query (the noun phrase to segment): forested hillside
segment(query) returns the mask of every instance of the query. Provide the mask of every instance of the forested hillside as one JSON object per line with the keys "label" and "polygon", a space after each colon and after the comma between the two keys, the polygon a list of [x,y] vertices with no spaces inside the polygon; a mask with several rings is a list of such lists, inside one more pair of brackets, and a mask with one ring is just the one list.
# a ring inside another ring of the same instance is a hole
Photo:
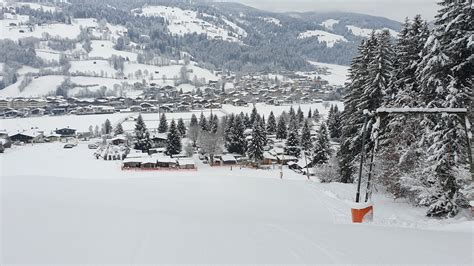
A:
{"label": "forested hillside", "polygon": [[[306,70],[312,68],[306,60],[348,65],[355,54],[357,45],[373,29],[389,28],[393,32],[399,31],[400,23],[383,18],[349,13],[273,13],[259,10],[235,3],[212,3],[189,1],[147,0],[130,1],[120,0],[70,0],[71,4],[55,3],[58,8],[54,11],[41,9],[32,9],[25,5],[16,9],[17,13],[33,16],[36,22],[51,23],[51,22],[70,23],[73,18],[93,18],[106,21],[111,24],[125,26],[127,33],[123,40],[126,45],[131,42],[138,44],[146,51],[174,59],[178,58],[186,51],[198,62],[206,64],[208,68],[226,69],[233,71]],[[146,10],[156,6],[175,8],[168,13],[147,14]],[[174,11],[194,12],[187,22],[181,16],[172,16]],[[177,25],[182,28],[188,25],[187,32],[173,32]],[[223,36],[215,36],[214,30],[220,30]]]}

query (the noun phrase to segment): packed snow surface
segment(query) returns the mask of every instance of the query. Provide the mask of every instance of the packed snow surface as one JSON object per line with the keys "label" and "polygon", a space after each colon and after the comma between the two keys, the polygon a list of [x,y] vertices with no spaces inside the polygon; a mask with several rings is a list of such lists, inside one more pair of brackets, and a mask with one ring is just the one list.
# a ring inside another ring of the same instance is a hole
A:
{"label": "packed snow surface", "polygon": [[304,39],[306,38],[317,37],[318,41],[321,42],[325,42],[327,47],[333,47],[335,43],[342,42],[347,42],[347,40],[343,36],[319,30],[310,30],[301,33],[298,35],[298,39]]}
{"label": "packed snow surface", "polygon": [[198,162],[198,171],[120,171],[120,161],[105,161],[95,159],[85,143],[81,142],[76,148],[63,149],[63,143],[57,143],[16,146],[0,155],[1,169],[1,184],[2,264],[154,264],[158,263],[247,264],[319,264],[323,263],[352,264],[461,264],[472,265],[472,223],[464,219],[437,220],[425,218],[421,209],[377,195],[374,199],[375,208],[373,224],[350,224],[350,207],[354,192],[354,184],[322,184],[284,168],[283,180],[279,178],[280,170],[258,170],[221,167],[213,168]]}

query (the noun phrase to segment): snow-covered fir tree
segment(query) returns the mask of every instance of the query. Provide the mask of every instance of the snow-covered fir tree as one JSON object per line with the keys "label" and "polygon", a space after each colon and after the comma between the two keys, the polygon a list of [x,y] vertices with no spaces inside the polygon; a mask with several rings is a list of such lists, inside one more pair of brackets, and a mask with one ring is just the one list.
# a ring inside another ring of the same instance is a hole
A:
{"label": "snow-covered fir tree", "polygon": [[192,114],[190,121],[190,125],[189,126],[191,127],[200,125],[198,123],[198,120],[195,114]]}
{"label": "snow-covered fir tree", "polygon": [[304,119],[305,118],[300,106],[299,106],[297,110],[296,117],[297,115],[298,122],[300,126],[303,125]]}
{"label": "snow-covered fir tree", "polygon": [[202,112],[201,113],[199,121],[199,126],[202,131],[209,131],[209,124],[206,118]]}
{"label": "snow-covered fir tree", "polygon": [[250,141],[249,142],[247,152],[248,157],[258,166],[258,165],[263,158],[264,148],[266,136],[265,135],[264,128],[262,128],[262,125],[260,121],[255,121],[255,123],[252,130],[252,137]]}
{"label": "snow-covered fir tree", "polygon": [[307,119],[304,123],[302,128],[300,140],[300,144],[302,149],[307,152],[311,151],[313,146],[311,136],[310,124],[309,123]]}
{"label": "snow-covered fir tree", "polygon": [[286,139],[287,135],[287,128],[285,118],[282,114],[279,118],[276,131],[276,138],[279,139]]}
{"label": "snow-covered fir tree", "polygon": [[243,121],[246,128],[251,128],[253,125],[252,124],[249,116],[248,113],[245,113],[244,118],[243,116]]}
{"label": "snow-covered fir tree", "polygon": [[151,147],[152,147],[152,143],[150,139],[150,136],[142,117],[140,113],[139,115],[135,126],[135,135],[136,141],[134,147],[139,150],[146,151],[148,152]]}
{"label": "snow-covered fir tree", "polygon": [[209,119],[209,131],[214,134],[216,134],[218,130],[219,124],[219,120],[217,116],[218,115],[212,115],[212,113]]}
{"label": "snow-covered fir tree", "polygon": [[177,123],[177,127],[181,137],[187,136],[186,135],[186,127],[184,122],[182,118],[179,118]]}
{"label": "snow-covered fir tree", "polygon": [[229,134],[229,140],[226,146],[227,146],[228,151],[231,153],[245,154],[247,146],[247,142],[244,133],[246,127],[240,115],[239,115],[235,117],[234,122]]}
{"label": "snow-covered fir tree", "polygon": [[115,129],[114,132],[115,135],[119,135],[124,134],[124,131],[121,123],[118,123],[118,124]]}
{"label": "snow-covered fir tree", "polygon": [[269,115],[266,127],[266,130],[268,134],[272,134],[271,135],[276,133],[277,126],[276,119],[272,110]]}
{"label": "snow-covered fir tree", "polygon": [[331,154],[331,150],[328,131],[325,123],[322,123],[318,131],[318,133],[316,141],[314,145],[313,159],[312,160],[313,164],[318,165],[324,164],[328,162],[330,158]]}
{"label": "snow-covered fir tree", "polygon": [[[445,0],[440,3],[441,7],[434,22],[435,26],[431,34],[428,38],[423,49],[421,62],[418,66],[417,75],[421,89],[422,101],[425,107],[466,108],[470,105],[470,97],[472,93],[474,61],[474,45],[472,39],[474,32],[474,20],[470,2],[466,0],[457,1]],[[457,214],[460,206],[464,206],[468,203],[461,191],[472,180],[463,180],[458,172],[463,170],[466,165],[466,152],[468,148],[466,144],[464,128],[461,121],[454,115],[432,115],[424,117],[423,124],[429,131],[425,136],[429,154],[429,168],[433,181],[432,187],[436,188],[431,195],[430,201],[425,203],[430,206],[426,215],[433,216],[453,216]]]}
{"label": "snow-covered fir tree", "polygon": [[[418,167],[425,167],[417,161],[424,160],[424,153],[426,149],[421,141],[423,138],[424,129],[421,125],[422,116],[388,115],[382,122],[380,137],[380,142],[378,155],[381,161],[381,171],[379,180],[383,183],[387,190],[396,197],[405,197],[416,198],[413,187],[407,187],[414,183],[402,179],[416,176],[420,177]],[[399,35],[395,48],[397,56],[394,61],[394,72],[391,79],[388,92],[383,101],[383,107],[419,107],[424,105],[421,100],[420,85],[416,77],[416,69],[421,59],[421,52],[429,34],[427,24],[418,14],[411,23],[407,18]]]}
{"label": "snow-covered fir tree", "polygon": [[249,122],[252,126],[253,128],[253,124],[254,125],[258,115],[257,109],[256,108],[254,104],[250,117],[250,121]]}
{"label": "snow-covered fir tree", "polygon": [[166,117],[167,116],[163,113],[160,118],[160,120],[158,128],[158,132],[160,133],[164,133],[168,131],[168,123]]}
{"label": "snow-covered fir tree", "polygon": [[338,108],[337,105],[331,105],[328,115],[327,124],[329,132],[331,138],[337,139],[341,137],[341,113]]}
{"label": "snow-covered fir tree", "polygon": [[[344,101],[345,108],[342,117],[342,141],[339,153],[339,159],[342,182],[352,182],[356,162],[359,158],[361,147],[362,130],[364,123],[364,109],[373,112],[382,105],[383,96],[388,92],[388,85],[393,72],[393,63],[394,57],[393,50],[390,40],[390,33],[385,30],[378,34],[372,33],[368,40],[363,41],[359,49],[359,54],[354,58],[349,71],[350,84],[347,88],[347,92]],[[371,132],[372,126],[375,122],[374,116],[368,118],[368,132]],[[367,151],[371,150],[374,141],[367,137],[366,144]]]}
{"label": "snow-covered fir tree", "polygon": [[316,122],[319,122],[320,118],[319,110],[315,108],[314,111],[312,111],[311,117],[310,117],[310,113],[308,113],[308,118],[313,118],[312,119]]}
{"label": "snow-covered fir tree", "polygon": [[225,147],[227,148],[227,145],[230,141],[232,132],[234,125],[235,116],[233,113],[228,116],[227,117],[227,121],[224,130],[223,134],[223,138],[225,143]]}
{"label": "snow-covered fir tree", "polygon": [[181,136],[176,124],[175,120],[173,119],[170,124],[168,136],[167,134],[166,153],[166,154],[171,155],[175,155],[180,153],[182,149],[181,138]]}
{"label": "snow-covered fir tree", "polygon": [[295,120],[291,120],[289,125],[287,138],[286,142],[285,151],[288,155],[293,155],[291,156],[299,157],[301,151],[300,142],[300,138],[298,134],[298,122],[295,118]]}
{"label": "snow-covered fir tree", "polygon": [[105,123],[104,124],[104,132],[107,136],[108,135],[112,133],[112,130],[113,128],[109,119],[106,119]]}

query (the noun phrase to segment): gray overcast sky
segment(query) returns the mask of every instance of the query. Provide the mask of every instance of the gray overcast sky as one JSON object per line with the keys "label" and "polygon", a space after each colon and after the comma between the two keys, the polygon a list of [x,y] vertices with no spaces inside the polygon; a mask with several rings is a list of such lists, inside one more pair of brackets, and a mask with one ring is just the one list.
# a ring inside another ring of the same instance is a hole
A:
{"label": "gray overcast sky", "polygon": [[399,21],[403,21],[406,16],[411,17],[417,14],[421,14],[424,19],[432,20],[438,8],[437,4],[438,0],[224,0],[228,2],[239,2],[259,9],[276,12],[295,11],[347,11],[385,17]]}

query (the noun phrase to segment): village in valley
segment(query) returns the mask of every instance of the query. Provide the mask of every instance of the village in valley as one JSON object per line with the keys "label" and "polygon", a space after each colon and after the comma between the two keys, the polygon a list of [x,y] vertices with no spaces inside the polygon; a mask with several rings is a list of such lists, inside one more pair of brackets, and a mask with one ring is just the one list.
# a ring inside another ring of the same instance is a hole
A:
{"label": "village in valley", "polygon": [[470,0],[441,0],[436,16],[423,16],[404,11],[404,19],[349,11],[323,12],[316,0],[307,1],[318,11],[269,11],[231,1],[183,0],[0,0],[0,209],[1,239],[0,264],[224,264],[461,264],[472,265],[472,218],[474,214],[474,143],[473,139],[474,101],[472,89],[474,62],[474,6]]}
{"label": "village in valley", "polygon": [[[265,169],[278,169],[282,170],[282,166],[307,176],[314,175],[316,166],[327,163],[333,154],[335,142],[331,142],[329,137],[336,141],[340,136],[340,102],[305,103],[302,110],[301,105],[278,105],[277,109],[266,103],[241,105],[234,100],[232,107],[243,108],[251,112],[229,113],[223,112],[222,105],[213,104],[205,113],[198,110],[179,110],[181,113],[170,113],[169,109],[158,108],[153,110],[131,110],[120,114],[126,118],[110,121],[106,112],[95,115],[106,120],[100,125],[90,125],[87,130],[74,128],[73,123],[63,128],[54,128],[49,131],[36,127],[15,132],[2,131],[0,137],[3,149],[8,149],[20,145],[42,145],[41,143],[62,143],[65,149],[72,149],[79,145],[86,145],[91,151],[91,156],[98,160],[114,160],[122,161],[121,170],[198,170],[197,162],[211,166],[245,167]],[[64,116],[52,115],[53,118],[73,119],[80,114],[69,114]],[[256,106],[268,109],[259,112]],[[272,110],[284,110],[276,114]],[[185,119],[178,116],[184,114]],[[167,120],[167,116],[174,117]]]}

